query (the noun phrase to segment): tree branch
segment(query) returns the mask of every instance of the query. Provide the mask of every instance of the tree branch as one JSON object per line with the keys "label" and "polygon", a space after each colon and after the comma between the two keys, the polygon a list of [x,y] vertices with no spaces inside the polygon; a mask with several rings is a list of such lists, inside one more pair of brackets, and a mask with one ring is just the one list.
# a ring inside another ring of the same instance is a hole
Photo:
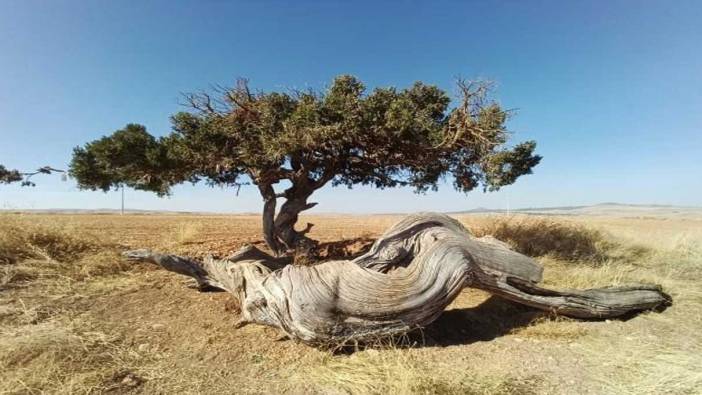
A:
{"label": "tree branch", "polygon": [[36,184],[31,181],[32,177],[38,174],[51,174],[55,172],[61,173],[65,173],[65,170],[56,169],[50,166],[44,166],[40,168],[33,172],[20,172],[17,170],[7,170],[4,166],[0,165],[0,182],[9,183],[21,181],[21,186],[35,186]]}

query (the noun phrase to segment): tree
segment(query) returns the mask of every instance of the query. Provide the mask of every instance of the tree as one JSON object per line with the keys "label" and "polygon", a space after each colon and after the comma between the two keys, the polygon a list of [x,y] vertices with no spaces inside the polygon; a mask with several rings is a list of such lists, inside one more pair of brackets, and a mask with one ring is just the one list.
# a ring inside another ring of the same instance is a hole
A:
{"label": "tree", "polygon": [[21,181],[23,178],[21,173],[17,170],[9,170],[4,166],[0,164],[0,183],[4,183],[8,184]]}
{"label": "tree", "polygon": [[550,290],[537,285],[542,279],[543,268],[534,260],[511,250],[504,244],[491,237],[475,238],[457,221],[445,215],[428,213],[409,215],[379,238],[367,253],[351,261],[330,261],[314,265],[286,265],[289,257],[275,258],[250,245],[225,260],[208,259],[203,262],[144,250],[129,251],[124,254],[129,260],[152,262],[168,270],[194,278],[202,290],[224,290],[233,294],[240,301],[241,313],[237,326],[253,323],[278,328],[289,337],[312,345],[337,346],[346,343],[371,342],[383,337],[403,334],[414,329],[424,327],[434,321],[465,287],[478,288],[516,302],[557,314],[576,318],[601,319],[624,316],[645,310],[663,308],[671,303],[670,297],[657,285],[646,284],[578,290]]}
{"label": "tree", "polygon": [[36,184],[30,180],[34,175],[41,174],[50,174],[54,172],[58,172],[62,173],[65,171],[46,166],[42,167],[33,172],[21,172],[15,169],[9,170],[4,166],[0,164],[0,183],[10,184],[16,182],[22,182],[21,185],[24,186],[35,186]]}
{"label": "tree", "polygon": [[[216,87],[213,93],[185,94],[189,111],[172,115],[172,133],[162,137],[153,137],[142,125],[130,124],[113,134],[75,148],[70,170],[81,188],[107,191],[122,185],[167,195],[171,186],[187,181],[194,183],[203,180],[211,185],[240,186],[249,179],[259,190],[263,198],[263,230],[265,241],[276,255],[297,247],[314,245],[306,236],[313,224],[299,231],[295,227],[300,213],[317,205],[308,200],[315,191],[330,183],[334,186],[370,185],[379,188],[409,186],[420,192],[437,189],[440,180],[450,177],[456,190],[468,192],[480,186],[492,191],[513,183],[521,176],[529,173],[542,157],[534,154],[535,142],[529,141],[507,147],[508,133],[505,125],[510,113],[489,98],[489,83],[457,81],[461,99],[454,108],[448,95],[438,87],[417,82],[407,89],[377,88],[369,93],[357,78],[350,76],[338,76],[326,91],[252,92],[244,79],[231,88]],[[282,191],[273,187],[286,180],[290,185]],[[276,216],[278,198],[285,199]]]}

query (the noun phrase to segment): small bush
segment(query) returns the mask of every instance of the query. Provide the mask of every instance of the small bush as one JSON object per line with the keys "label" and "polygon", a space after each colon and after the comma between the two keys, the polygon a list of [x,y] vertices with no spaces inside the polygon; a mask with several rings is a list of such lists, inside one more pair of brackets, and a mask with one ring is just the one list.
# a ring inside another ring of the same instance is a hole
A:
{"label": "small bush", "polygon": [[96,237],[78,228],[66,225],[61,226],[44,222],[34,223],[30,217],[17,217],[5,216],[0,218],[0,280],[0,290],[24,285],[40,278],[57,277],[72,281],[81,281],[91,278],[110,275],[123,271],[130,267],[121,257],[115,245],[102,242]]}
{"label": "small bush", "polygon": [[34,224],[28,221],[21,221],[3,218],[4,222],[0,226],[0,263],[13,263],[23,259],[41,259],[66,262],[78,259],[87,253],[97,251],[102,247],[97,238],[87,235],[72,227],[43,224]]}
{"label": "small bush", "polygon": [[565,221],[539,217],[493,217],[484,223],[470,229],[478,237],[489,235],[507,243],[518,252],[534,257],[549,256],[559,259],[572,261],[583,260],[593,262],[600,262],[606,260],[609,256],[609,252],[617,245],[613,242],[608,240],[601,231]]}

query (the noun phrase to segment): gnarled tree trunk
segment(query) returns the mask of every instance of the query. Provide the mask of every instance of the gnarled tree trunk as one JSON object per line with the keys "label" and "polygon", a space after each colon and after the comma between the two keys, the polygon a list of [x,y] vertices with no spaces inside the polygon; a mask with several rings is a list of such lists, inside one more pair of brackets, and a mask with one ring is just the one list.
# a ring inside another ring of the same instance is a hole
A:
{"label": "gnarled tree trunk", "polygon": [[[291,187],[284,193],[278,196],[270,184],[259,184],[259,189],[264,200],[264,206],[262,218],[262,226],[264,239],[275,255],[280,257],[287,251],[298,249],[311,250],[316,244],[306,236],[313,226],[311,223],[307,223],[306,228],[302,230],[296,230],[295,226],[302,211],[313,208],[318,203],[308,203],[307,200],[314,190],[297,187]],[[287,200],[282,204],[276,216],[277,197],[283,197]]]}
{"label": "gnarled tree trunk", "polygon": [[256,323],[279,328],[292,338],[313,345],[334,345],[350,341],[365,341],[402,333],[425,326],[434,321],[466,286],[480,288],[520,303],[568,316],[582,318],[607,318],[650,309],[669,303],[670,299],[656,285],[637,285],[576,291],[547,290],[536,285],[542,278],[542,267],[530,258],[511,250],[504,244],[492,238],[474,238],[458,221],[441,214],[423,213],[408,216],[390,229],[374,244],[369,252],[353,260],[323,262],[313,266],[289,265],[285,258],[275,258],[253,247],[247,247],[225,260],[208,259],[203,262],[141,250],[125,253],[128,258],[154,262],[169,270],[195,278],[202,288],[213,287],[229,291],[240,299],[242,312],[239,324]]}

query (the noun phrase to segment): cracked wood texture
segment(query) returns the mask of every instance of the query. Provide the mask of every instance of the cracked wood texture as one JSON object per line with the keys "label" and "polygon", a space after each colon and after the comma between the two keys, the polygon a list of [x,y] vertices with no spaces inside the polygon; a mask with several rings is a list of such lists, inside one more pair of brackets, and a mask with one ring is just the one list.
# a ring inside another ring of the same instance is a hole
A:
{"label": "cracked wood texture", "polygon": [[404,333],[427,325],[434,321],[465,287],[479,288],[516,302],[562,315],[580,318],[611,318],[666,305],[671,301],[659,286],[647,284],[582,290],[550,290],[539,287],[543,270],[535,260],[509,249],[507,245],[491,237],[475,238],[457,221],[445,215],[432,213],[420,213],[407,216],[376,241],[369,252],[353,260],[330,261],[310,266],[291,265],[287,258],[275,258],[250,245],[225,260],[208,259],[200,262],[181,257],[138,250],[124,253],[131,260],[153,262],[170,271],[193,277],[201,289],[216,288],[231,292],[241,301],[241,315],[238,325],[256,323],[279,328],[291,338],[313,345],[337,345],[349,342],[364,342]]}

